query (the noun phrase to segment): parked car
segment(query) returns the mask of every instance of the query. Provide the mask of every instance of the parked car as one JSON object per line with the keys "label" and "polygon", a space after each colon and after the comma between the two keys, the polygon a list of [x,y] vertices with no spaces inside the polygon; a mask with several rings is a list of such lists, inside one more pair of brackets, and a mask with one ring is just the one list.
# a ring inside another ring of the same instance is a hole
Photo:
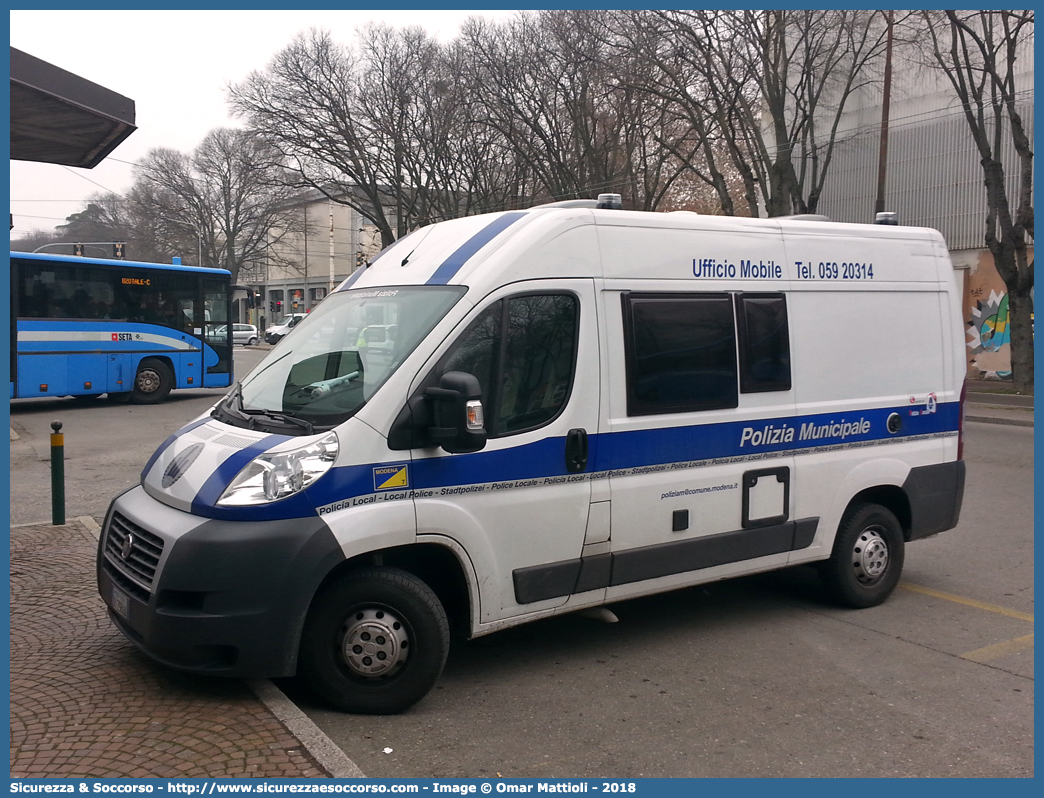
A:
{"label": "parked car", "polygon": [[242,323],[235,323],[233,326],[233,344],[254,345],[259,341],[259,335],[258,328],[254,325]]}
{"label": "parked car", "polygon": [[293,313],[284,315],[278,322],[267,329],[265,335],[265,340],[270,344],[275,344],[280,340],[299,322],[307,315],[303,313]]}
{"label": "parked car", "polygon": [[[257,327],[253,325],[240,323],[233,323],[233,344],[252,345],[256,344],[259,339],[259,333]],[[221,325],[208,334],[207,338],[217,341],[224,341],[227,334],[227,325]]]}

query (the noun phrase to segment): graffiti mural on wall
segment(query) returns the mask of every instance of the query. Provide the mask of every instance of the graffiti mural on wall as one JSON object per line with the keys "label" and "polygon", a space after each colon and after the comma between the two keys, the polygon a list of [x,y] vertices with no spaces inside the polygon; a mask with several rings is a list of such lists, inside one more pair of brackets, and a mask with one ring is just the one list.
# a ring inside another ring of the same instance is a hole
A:
{"label": "graffiti mural on wall", "polygon": [[991,291],[986,301],[978,300],[971,312],[968,333],[969,339],[967,343],[971,356],[970,362],[973,371],[978,371],[977,376],[981,378],[1006,380],[1011,378],[1010,333],[1008,303],[1008,294]]}

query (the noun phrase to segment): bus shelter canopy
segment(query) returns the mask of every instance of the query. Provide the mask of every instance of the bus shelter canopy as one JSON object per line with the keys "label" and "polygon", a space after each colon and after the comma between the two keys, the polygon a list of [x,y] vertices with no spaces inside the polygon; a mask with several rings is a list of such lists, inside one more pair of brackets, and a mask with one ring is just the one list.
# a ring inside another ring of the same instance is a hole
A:
{"label": "bus shelter canopy", "polygon": [[10,159],[50,163],[93,169],[136,129],[134,101],[101,86],[12,47],[10,51]]}

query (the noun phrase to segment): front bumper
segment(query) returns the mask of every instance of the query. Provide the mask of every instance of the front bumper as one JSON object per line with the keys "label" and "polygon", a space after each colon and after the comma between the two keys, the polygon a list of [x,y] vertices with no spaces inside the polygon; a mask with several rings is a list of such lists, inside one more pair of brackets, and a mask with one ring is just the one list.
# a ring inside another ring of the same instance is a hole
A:
{"label": "front bumper", "polygon": [[317,517],[261,522],[232,522],[198,517],[164,505],[138,487],[117,497],[110,506],[98,546],[97,575],[99,592],[114,623],[128,639],[155,660],[180,669],[238,677],[289,676],[295,672],[300,635],[311,598],[324,577],[345,558],[327,524]]}

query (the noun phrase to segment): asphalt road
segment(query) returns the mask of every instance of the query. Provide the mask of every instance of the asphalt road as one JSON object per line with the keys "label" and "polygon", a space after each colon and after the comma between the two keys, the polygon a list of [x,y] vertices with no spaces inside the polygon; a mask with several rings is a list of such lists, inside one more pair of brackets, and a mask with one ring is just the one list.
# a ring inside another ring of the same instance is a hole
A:
{"label": "asphalt road", "polygon": [[[369,777],[517,777],[846,776],[1024,777],[1033,776],[1033,428],[969,423],[967,433],[968,484],[959,528],[908,547],[904,581],[889,603],[867,611],[840,610],[825,603],[811,567],[721,583],[613,605],[618,624],[575,615],[543,621],[455,646],[436,690],[412,710],[395,717],[348,716],[329,711],[290,681],[279,684]],[[112,496],[135,483],[149,455],[170,433],[209,407],[223,391],[187,391],[153,407],[58,399],[11,402],[11,422],[20,439],[11,442],[11,524],[50,520],[48,424],[58,418],[65,428],[68,515],[102,516]],[[237,350],[237,369],[242,373],[263,354],[258,350]]]}
{"label": "asphalt road", "polygon": [[[111,402],[107,398],[93,399],[55,398],[12,400],[10,404],[11,428],[19,439],[11,441],[11,502],[10,515],[11,525],[51,521],[50,447],[51,423],[60,420],[64,439],[67,512],[68,516],[86,515],[103,518],[111,498],[138,483],[141,470],[157,447],[173,432],[210,408],[228,389],[173,390],[167,400],[157,405],[137,405]],[[244,375],[264,356],[266,349],[237,347],[234,353],[235,373]]]}

